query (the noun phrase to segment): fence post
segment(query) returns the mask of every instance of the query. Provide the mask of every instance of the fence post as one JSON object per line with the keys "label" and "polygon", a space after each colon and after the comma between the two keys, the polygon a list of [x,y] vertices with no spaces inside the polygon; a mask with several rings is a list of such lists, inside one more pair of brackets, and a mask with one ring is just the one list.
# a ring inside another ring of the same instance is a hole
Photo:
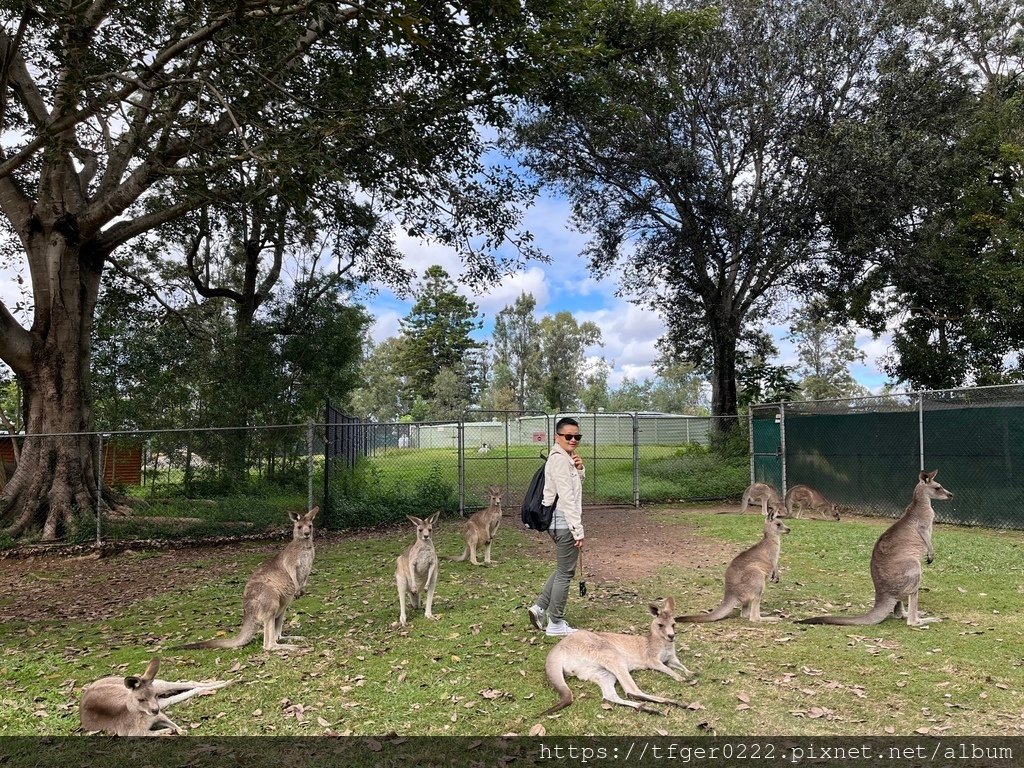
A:
{"label": "fence post", "polygon": [[96,502],[96,546],[102,545],[102,495],[103,473],[103,443],[102,436],[97,432],[96,437],[97,446],[96,461],[97,495]]}
{"label": "fence post", "polygon": [[919,453],[920,471],[925,471],[925,456],[924,433],[923,392],[918,392],[918,399],[919,433]]}
{"label": "fence post", "polygon": [[313,487],[314,465],[313,459],[314,441],[314,423],[312,419],[307,423],[307,507],[307,511],[313,509]]}
{"label": "fence post", "polygon": [[457,427],[458,480],[459,516],[465,517],[465,416],[463,413],[460,417]]}
{"label": "fence post", "polygon": [[755,483],[755,454],[753,410],[753,405],[748,406],[748,436],[750,460],[750,483]]}
{"label": "fence post", "polygon": [[634,496],[634,507],[639,509],[640,505],[639,466],[639,414],[635,411],[632,415],[633,449],[633,474]]}
{"label": "fence post", "polygon": [[781,473],[781,492],[783,499],[787,491],[787,473],[786,450],[785,404],[784,402],[780,404],[780,425]]}

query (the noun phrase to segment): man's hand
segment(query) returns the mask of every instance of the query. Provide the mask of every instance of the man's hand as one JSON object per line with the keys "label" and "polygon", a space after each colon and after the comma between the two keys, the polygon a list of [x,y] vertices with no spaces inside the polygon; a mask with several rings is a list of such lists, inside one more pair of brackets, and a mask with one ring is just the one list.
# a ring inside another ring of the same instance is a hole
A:
{"label": "man's hand", "polygon": [[583,538],[575,540],[574,545],[576,547],[582,549],[584,546],[584,542],[585,540],[586,539]]}

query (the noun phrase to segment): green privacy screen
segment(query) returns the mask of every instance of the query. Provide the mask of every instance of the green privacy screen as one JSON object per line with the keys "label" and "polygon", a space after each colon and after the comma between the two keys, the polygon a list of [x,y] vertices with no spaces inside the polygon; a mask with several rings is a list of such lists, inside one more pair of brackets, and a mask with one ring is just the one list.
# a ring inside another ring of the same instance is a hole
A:
{"label": "green privacy screen", "polygon": [[[934,502],[937,521],[1000,528],[1024,528],[1024,387],[1015,386],[919,393],[753,407],[751,423],[754,477],[780,486],[783,471],[786,489],[796,484],[809,484],[854,513],[898,516],[908,504],[921,467],[939,472],[937,479],[955,495],[952,500]],[[786,456],[772,456],[784,442]]]}

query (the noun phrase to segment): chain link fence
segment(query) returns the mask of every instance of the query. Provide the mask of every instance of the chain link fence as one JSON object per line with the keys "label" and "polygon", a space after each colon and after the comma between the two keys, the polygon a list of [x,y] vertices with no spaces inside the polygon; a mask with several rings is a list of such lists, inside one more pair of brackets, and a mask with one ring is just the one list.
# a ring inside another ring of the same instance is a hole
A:
{"label": "chain link fence", "polygon": [[952,500],[934,504],[939,522],[1002,528],[1024,529],[1024,386],[1005,386],[918,392],[836,400],[766,404],[751,407],[749,424],[750,480],[768,482],[785,491],[797,483],[811,485],[835,502],[856,513],[897,517],[907,505],[920,470],[939,470],[938,480],[955,495]]}
{"label": "chain link fence", "polygon": [[[710,417],[636,413],[566,413],[470,411],[456,422],[363,422],[328,407],[322,423],[223,428],[84,433],[103,478],[103,498],[96,497],[94,508],[77,510],[73,529],[61,531],[61,543],[112,543],[145,540],[190,540],[280,536],[289,531],[286,512],[320,506],[319,525],[335,529],[386,524],[439,511],[447,515],[467,515],[487,504],[489,487],[500,486],[508,515],[516,515],[531,477],[549,453],[556,421],[566,415],[579,421],[584,438],[578,449],[586,464],[585,499],[586,505],[620,505],[738,497],[746,483],[747,451],[722,464],[708,448],[723,426]],[[0,438],[0,459],[13,470],[12,440],[25,440],[25,436]],[[0,549],[31,542],[31,536],[16,539],[0,534]],[[32,440],[54,439],[59,436],[35,435]]]}

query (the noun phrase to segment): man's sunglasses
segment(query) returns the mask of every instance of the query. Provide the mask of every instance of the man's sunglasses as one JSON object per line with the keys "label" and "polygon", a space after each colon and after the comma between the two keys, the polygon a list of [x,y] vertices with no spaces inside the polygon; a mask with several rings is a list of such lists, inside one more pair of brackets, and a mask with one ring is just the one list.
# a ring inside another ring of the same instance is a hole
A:
{"label": "man's sunglasses", "polygon": [[582,435],[578,433],[575,434],[555,433],[567,440],[570,441],[580,442],[582,438]]}

